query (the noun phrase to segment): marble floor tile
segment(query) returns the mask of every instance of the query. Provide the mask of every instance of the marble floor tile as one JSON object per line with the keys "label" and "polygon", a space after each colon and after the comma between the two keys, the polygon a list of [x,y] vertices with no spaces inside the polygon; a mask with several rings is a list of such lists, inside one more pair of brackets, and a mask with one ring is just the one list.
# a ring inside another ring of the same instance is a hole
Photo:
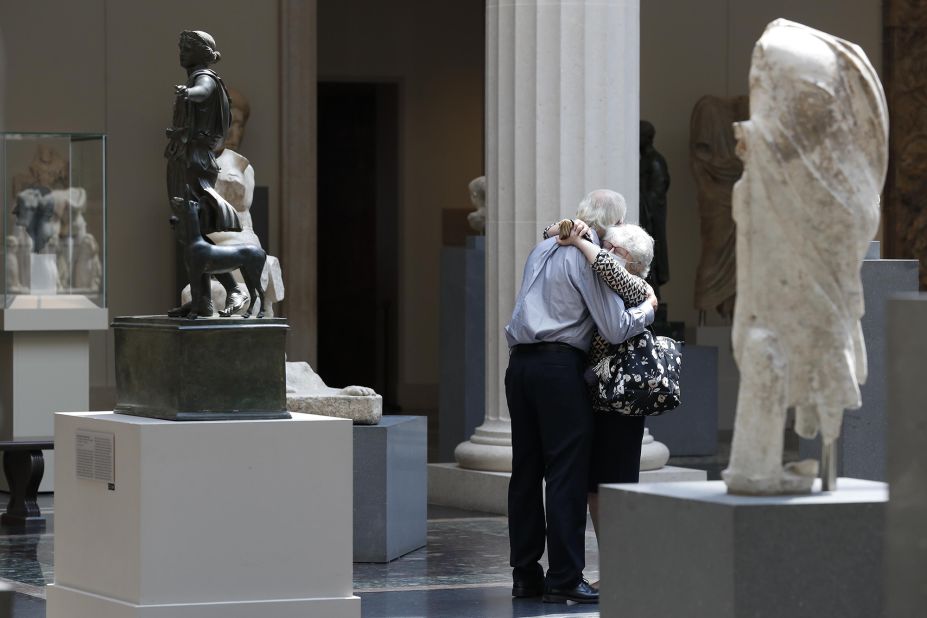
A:
{"label": "marble floor tile", "polygon": [[600,616],[596,605],[583,605],[547,604],[538,599],[512,599],[509,586],[500,587],[447,588],[427,590],[358,593],[362,600],[362,614],[364,618],[435,618],[458,617],[527,618],[542,617],[553,618],[565,616],[591,618]]}

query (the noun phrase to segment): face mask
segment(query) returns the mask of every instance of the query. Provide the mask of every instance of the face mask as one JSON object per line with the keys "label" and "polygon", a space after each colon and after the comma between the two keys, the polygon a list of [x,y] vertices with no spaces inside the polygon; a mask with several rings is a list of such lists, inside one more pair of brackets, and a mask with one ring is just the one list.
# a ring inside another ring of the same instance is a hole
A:
{"label": "face mask", "polygon": [[623,257],[615,253],[612,253],[613,258],[624,268],[627,269],[627,260]]}

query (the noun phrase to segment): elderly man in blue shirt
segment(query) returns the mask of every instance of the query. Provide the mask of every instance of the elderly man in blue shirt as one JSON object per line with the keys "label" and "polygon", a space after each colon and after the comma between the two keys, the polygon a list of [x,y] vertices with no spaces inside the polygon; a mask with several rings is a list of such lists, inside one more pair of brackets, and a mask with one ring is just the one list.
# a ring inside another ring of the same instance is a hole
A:
{"label": "elderly man in blue shirt", "polygon": [[[587,484],[593,423],[591,403],[583,374],[595,327],[609,343],[616,344],[641,333],[653,320],[656,298],[652,295],[641,305],[629,308],[593,271],[580,250],[562,244],[557,238],[550,238],[537,245],[527,259],[522,282],[510,323],[505,328],[511,355],[505,377],[506,396],[512,424],[513,468],[508,495],[510,551],[514,597],[542,596],[545,602],[597,603],[599,593],[583,578],[585,542]],[[605,228],[623,221],[625,213],[624,197],[612,190],[597,190],[589,194],[581,203],[572,234],[588,234],[595,244]],[[549,567],[546,578],[539,563],[547,540]],[[546,481],[546,514],[541,482]]]}

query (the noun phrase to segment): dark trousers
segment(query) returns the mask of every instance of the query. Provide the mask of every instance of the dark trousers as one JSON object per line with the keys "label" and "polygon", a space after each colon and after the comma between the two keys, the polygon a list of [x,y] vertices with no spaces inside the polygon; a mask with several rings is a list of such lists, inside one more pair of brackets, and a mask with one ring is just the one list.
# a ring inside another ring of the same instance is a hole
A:
{"label": "dark trousers", "polygon": [[613,483],[639,483],[640,463],[642,441],[645,425],[645,417],[624,416],[613,411],[594,411],[594,428],[591,455],[589,492],[598,494],[598,485]]}
{"label": "dark trousers", "polygon": [[[570,587],[579,582],[584,566],[586,499],[593,420],[590,400],[583,377],[585,354],[574,348],[543,344],[536,346],[517,346],[513,348],[505,378],[506,396],[511,419],[513,467],[508,494],[510,559],[516,575],[531,577],[541,574],[540,559],[547,543],[549,566],[546,584],[551,587]],[[541,481],[546,479],[546,521]]]}

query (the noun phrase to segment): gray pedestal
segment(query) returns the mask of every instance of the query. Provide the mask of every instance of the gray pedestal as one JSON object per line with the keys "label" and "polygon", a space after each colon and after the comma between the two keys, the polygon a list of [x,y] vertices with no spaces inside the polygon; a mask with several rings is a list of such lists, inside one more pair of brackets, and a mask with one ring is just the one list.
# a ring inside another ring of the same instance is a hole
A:
{"label": "gray pedestal", "polygon": [[733,357],[731,340],[732,326],[698,326],[696,330],[696,342],[699,346],[712,347],[717,350],[717,375],[715,383],[717,388],[718,414],[718,428],[723,431],[729,431],[733,430],[739,384],[739,371]]}
{"label": "gray pedestal", "polygon": [[446,247],[441,250],[441,291],[440,314],[441,339],[440,358],[439,439],[438,461],[454,461],[454,450],[458,444],[467,440],[485,419],[485,288],[485,236],[469,236],[465,247]]}
{"label": "gray pedestal", "polygon": [[600,518],[603,523],[600,546],[601,616],[605,618],[870,618],[880,616],[882,550],[888,490],[884,483],[840,478],[837,492],[798,497],[751,497],[729,496],[722,481],[636,485],[611,485],[600,488]]}
{"label": "gray pedestal", "polygon": [[675,410],[646,420],[646,425],[657,439],[668,447],[672,456],[703,456],[716,454],[718,441],[718,390],[717,386],[718,358],[718,349],[714,347],[693,345],[685,345],[683,355],[683,368],[681,379],[682,404]]}
{"label": "gray pedestal", "polygon": [[388,562],[425,545],[427,538],[427,474],[426,467],[427,445],[427,421],[424,416],[383,416],[378,425],[365,426],[355,425],[353,429],[354,467],[354,540],[353,558],[355,562]]}
{"label": "gray pedestal", "polygon": [[[862,408],[845,412],[837,450],[838,476],[886,481],[887,382],[886,365],[886,309],[889,298],[896,293],[918,290],[918,262],[914,260],[877,260],[865,260],[861,271],[864,291],[865,315],[861,318],[868,360],[868,380],[861,386]],[[801,440],[800,452],[801,458],[820,458],[820,440],[813,440]]]}
{"label": "gray pedestal", "polygon": [[288,327],[285,319],[277,318],[252,319],[220,318],[191,320],[161,316],[116,317],[114,323],[117,402],[114,412],[176,421],[288,419],[285,394],[285,338]]}
{"label": "gray pedestal", "polygon": [[912,295],[891,300],[888,305],[888,408],[891,412],[888,430],[888,477],[891,487],[891,500],[888,506],[887,525],[885,586],[887,618],[904,618],[923,615],[927,606],[927,587],[923,584],[927,573],[927,424],[925,416],[924,391],[925,366],[924,353],[927,348],[927,295]]}

